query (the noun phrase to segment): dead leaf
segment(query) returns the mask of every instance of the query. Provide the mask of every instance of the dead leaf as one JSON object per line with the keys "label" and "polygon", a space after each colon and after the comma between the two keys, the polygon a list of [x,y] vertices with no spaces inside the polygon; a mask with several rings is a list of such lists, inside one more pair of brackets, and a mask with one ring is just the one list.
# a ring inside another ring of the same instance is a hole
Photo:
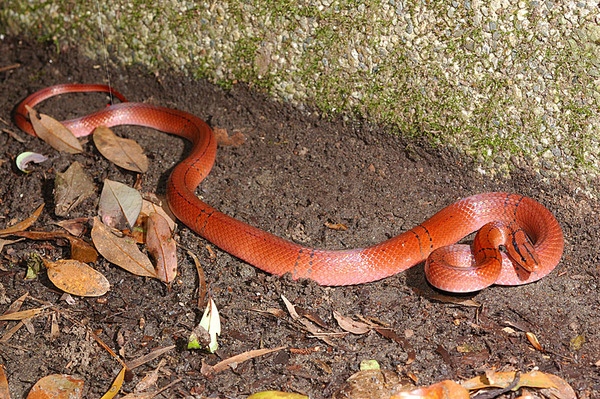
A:
{"label": "dead leaf", "polygon": [[105,179],[104,184],[99,203],[99,214],[103,222],[107,225],[122,230],[127,226],[132,230],[140,213],[142,206],[142,198],[140,193],[136,190],[121,183],[107,179]]}
{"label": "dead leaf", "polygon": [[0,230],[0,236],[10,235],[11,233],[25,230],[31,226],[39,217],[44,207],[44,203],[37,208],[31,216],[21,222],[7,228]]}
{"label": "dead leaf", "polygon": [[349,377],[344,385],[336,392],[332,395],[332,399],[344,399],[348,398],[357,399],[389,399],[393,393],[405,386],[396,373],[386,370],[364,370],[356,373]]}
{"label": "dead leaf", "polygon": [[248,360],[274,352],[282,350],[288,348],[285,346],[275,348],[271,349],[261,349],[248,351],[231,357],[224,360],[220,362],[213,366],[203,363],[202,369],[201,371],[203,375],[210,375],[222,372],[228,368],[233,364],[238,364]]}
{"label": "dead leaf", "polygon": [[365,323],[363,323],[342,315],[338,312],[334,310],[333,315],[340,327],[344,330],[356,335],[361,335],[366,333],[370,331],[371,327]]}
{"label": "dead leaf", "polygon": [[5,366],[2,364],[0,364],[0,399],[10,399],[9,389],[8,384],[7,378],[5,372]]}
{"label": "dead leaf", "polygon": [[68,293],[80,296],[90,297],[103,296],[110,288],[110,284],[104,275],[92,268],[86,264],[70,258],[69,260],[45,261],[48,277],[56,287]]}
{"label": "dead leaf", "polygon": [[64,173],[56,173],[54,188],[55,211],[56,215],[63,217],[67,216],[70,211],[87,198],[91,196],[96,192],[96,188],[90,176],[85,173],[80,163],[75,160]]}
{"label": "dead leaf", "polygon": [[86,223],[88,222],[88,218],[75,218],[77,219],[72,219],[59,221],[54,223],[59,226],[66,230],[72,235],[78,237],[82,236],[86,230]]}
{"label": "dead leaf", "polygon": [[166,362],[165,359],[161,359],[158,365],[155,369],[148,373],[138,382],[134,388],[134,392],[138,393],[142,392],[147,391],[151,388],[156,385],[159,376],[159,372]]}
{"label": "dead leaf", "polygon": [[49,375],[39,380],[31,389],[26,399],[78,399],[83,397],[83,392],[84,380],[68,375],[62,375],[56,374],[54,375]]}
{"label": "dead leaf", "polygon": [[45,162],[48,158],[44,155],[32,152],[23,152],[17,156],[15,161],[18,169],[25,173],[31,173],[27,169],[27,167],[31,162],[39,164],[40,163]]}
{"label": "dead leaf", "polygon": [[[514,380],[517,372],[493,372],[491,371],[463,382],[460,384],[465,388],[471,391],[476,390],[493,387],[504,388],[511,384]],[[548,388],[555,387],[554,382],[550,379],[548,374],[538,371],[534,371],[529,373],[520,374],[519,383],[512,389],[517,391],[520,387],[543,388]]]}
{"label": "dead leaf", "polygon": [[329,223],[327,222],[323,224],[330,229],[335,230],[345,231],[348,227],[345,225],[341,223]]}
{"label": "dead leaf", "polygon": [[426,387],[413,389],[395,394],[390,397],[390,399],[404,399],[427,398],[452,399],[469,399],[469,392],[459,384],[450,380],[445,380]]}
{"label": "dead leaf", "polygon": [[115,397],[118,393],[122,387],[127,369],[126,367],[123,367],[113,382],[109,390],[103,395],[101,399],[111,399]]}
{"label": "dead leaf", "polygon": [[218,145],[229,146],[239,146],[245,143],[247,138],[243,133],[239,131],[235,132],[230,136],[226,129],[218,128],[214,128],[213,131]]}
{"label": "dead leaf", "polygon": [[119,137],[113,133],[111,129],[103,126],[98,126],[93,133],[93,139],[96,146],[100,153],[106,158],[122,168],[136,172],[145,173],[148,168],[148,159],[144,153],[142,148],[138,143],[133,140]]}
{"label": "dead leaf", "polygon": [[536,336],[532,333],[530,332],[526,332],[526,336],[529,342],[531,343],[534,348],[538,350],[543,352],[544,351]]}
{"label": "dead leaf", "polygon": [[206,281],[205,275],[201,264],[197,256],[192,252],[188,250],[187,252],[189,256],[191,256],[195,264],[198,276],[198,308],[202,310],[205,306],[206,301],[205,299],[208,291]]}
{"label": "dead leaf", "polygon": [[50,340],[55,340],[60,334],[60,330],[57,317],[57,313],[55,311],[51,316],[51,323]]}
{"label": "dead leaf", "polygon": [[169,346],[155,349],[150,353],[133,360],[132,360],[127,363],[127,367],[132,370],[151,361],[176,348],[175,344]]}
{"label": "dead leaf", "polygon": [[27,105],[25,105],[32,125],[35,132],[38,137],[57,150],[73,154],[84,152],[83,149],[77,138],[61,123],[48,115],[39,114],[33,109]]}
{"label": "dead leaf", "polygon": [[28,319],[36,316],[42,312],[45,308],[35,308],[32,309],[4,314],[0,316],[0,321],[9,320],[13,321],[22,320]]}
{"label": "dead leaf", "polygon": [[146,242],[148,250],[155,262],[155,269],[157,277],[162,281],[166,283],[172,282],[175,278],[177,274],[177,254],[176,243],[172,236],[171,231],[167,222],[162,216],[157,213],[151,213],[148,218],[148,224],[146,236]]}
{"label": "dead leaf", "polygon": [[157,277],[156,273],[152,264],[147,256],[141,252],[135,242],[130,237],[119,237],[114,234],[109,227],[103,224],[98,217],[94,217],[94,223],[91,234],[93,242],[100,254],[110,262],[132,273],[140,276]]}
{"label": "dead leaf", "polygon": [[168,208],[166,209],[161,205],[143,198],[142,207],[140,214],[148,217],[151,213],[155,212],[161,215],[167,222],[171,231],[175,231],[176,223],[172,214]]}
{"label": "dead leaf", "polygon": [[304,318],[300,317],[293,304],[282,294],[281,297],[285,305],[288,312],[292,318],[303,326],[306,331],[310,332],[313,336],[318,338],[329,345],[334,347],[334,344],[327,335],[323,334],[322,330],[308,320]]}

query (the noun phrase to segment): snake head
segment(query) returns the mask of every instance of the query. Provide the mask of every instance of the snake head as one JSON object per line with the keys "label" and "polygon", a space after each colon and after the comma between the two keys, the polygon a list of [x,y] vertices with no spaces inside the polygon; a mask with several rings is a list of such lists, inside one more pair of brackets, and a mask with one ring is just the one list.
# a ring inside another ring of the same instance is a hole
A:
{"label": "snake head", "polygon": [[505,243],[506,251],[511,259],[524,269],[530,272],[536,272],[541,268],[541,264],[533,243],[528,234],[522,228],[516,228],[511,231]]}

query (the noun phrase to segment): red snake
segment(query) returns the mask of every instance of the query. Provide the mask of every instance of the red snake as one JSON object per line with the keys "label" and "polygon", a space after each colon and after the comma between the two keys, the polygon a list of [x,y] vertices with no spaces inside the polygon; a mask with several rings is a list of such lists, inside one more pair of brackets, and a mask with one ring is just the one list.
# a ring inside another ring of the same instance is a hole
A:
{"label": "red snake", "polygon": [[[533,199],[519,195],[500,193],[484,193],[465,198],[446,207],[424,222],[408,231],[384,242],[360,249],[328,250],[310,248],[280,238],[222,213],[197,198],[194,191],[211,169],[215,159],[217,144],[211,128],[199,118],[183,111],[141,103],[130,103],[120,94],[108,86],[96,85],[67,84],[49,87],[31,95],[15,108],[14,121],[24,131],[35,136],[24,105],[33,106],[50,97],[61,94],[77,92],[108,92],[123,101],[86,116],[63,122],[77,137],[89,135],[98,126],[136,125],[149,127],[182,137],[192,142],[193,147],[188,157],[175,167],[168,181],[167,194],[168,203],[175,216],[200,235],[220,248],[268,273],[282,275],[289,272],[295,278],[309,278],[323,285],[347,285],[364,283],[388,277],[427,260],[425,270],[431,284],[443,290],[455,292],[475,291],[492,284],[515,285],[536,281],[551,272],[560,260],[563,252],[563,233],[557,221],[548,209]],[[474,231],[478,231],[471,246],[453,244]]]}

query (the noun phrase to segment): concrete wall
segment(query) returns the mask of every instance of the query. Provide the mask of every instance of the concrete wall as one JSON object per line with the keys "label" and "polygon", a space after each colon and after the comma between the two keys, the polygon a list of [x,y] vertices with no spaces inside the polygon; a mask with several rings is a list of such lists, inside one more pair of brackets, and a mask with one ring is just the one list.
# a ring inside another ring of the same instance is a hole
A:
{"label": "concrete wall", "polygon": [[594,178],[600,169],[600,10],[596,1],[420,0],[351,1],[321,0],[236,0],[207,2],[178,0],[92,1],[48,1],[0,0],[0,34],[19,33],[45,40],[77,43],[87,55],[103,59],[107,50],[110,58],[126,64],[142,63],[151,70],[169,67],[228,86],[239,80],[264,89],[280,100],[318,107],[324,114],[366,118],[408,135],[428,137],[433,143],[453,146],[479,160],[482,173],[507,172],[515,162],[529,164],[545,177],[580,175],[587,179]]}

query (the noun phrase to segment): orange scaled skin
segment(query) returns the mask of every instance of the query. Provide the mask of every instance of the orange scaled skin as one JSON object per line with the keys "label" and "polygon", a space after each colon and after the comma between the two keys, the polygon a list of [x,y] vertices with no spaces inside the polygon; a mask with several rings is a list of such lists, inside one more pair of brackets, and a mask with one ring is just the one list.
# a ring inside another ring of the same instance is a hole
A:
{"label": "orange scaled skin", "polygon": [[[212,130],[204,121],[186,112],[142,103],[128,103],[122,95],[107,86],[69,84],[49,87],[31,95],[18,105],[14,114],[15,123],[25,132],[35,135],[27,116],[25,104],[32,107],[45,99],[59,94],[90,91],[109,92],[124,102],[106,108],[84,117],[63,122],[77,137],[89,135],[96,126],[141,125],[180,136],[192,142],[193,148],[187,158],[175,167],[168,181],[167,194],[168,202],[175,216],[200,235],[231,254],[267,272],[282,275],[289,272],[295,279],[304,278],[312,279],[323,285],[347,285],[364,283],[388,277],[425,261],[435,249],[453,244],[469,234],[492,222],[500,222],[512,228],[514,233],[509,232],[519,253],[528,240],[523,237],[532,237],[531,249],[540,263],[529,262],[529,272],[521,267],[516,271],[512,260],[502,252],[502,271],[494,281],[482,283],[483,276],[491,273],[477,271],[471,274],[474,280],[469,280],[459,273],[443,272],[440,288],[449,291],[465,292],[477,290],[491,284],[517,285],[535,281],[550,273],[560,260],[563,250],[563,234],[558,222],[544,206],[532,199],[518,195],[502,193],[488,193],[471,196],[448,206],[421,224],[406,232],[381,243],[366,248],[343,250],[325,250],[310,248],[285,240],[226,215],[199,200],[193,192],[210,171],[215,159],[217,145]],[[460,249],[458,255],[441,255],[467,260],[467,269],[472,268],[471,256]],[[440,280],[434,271],[433,284]]]}

